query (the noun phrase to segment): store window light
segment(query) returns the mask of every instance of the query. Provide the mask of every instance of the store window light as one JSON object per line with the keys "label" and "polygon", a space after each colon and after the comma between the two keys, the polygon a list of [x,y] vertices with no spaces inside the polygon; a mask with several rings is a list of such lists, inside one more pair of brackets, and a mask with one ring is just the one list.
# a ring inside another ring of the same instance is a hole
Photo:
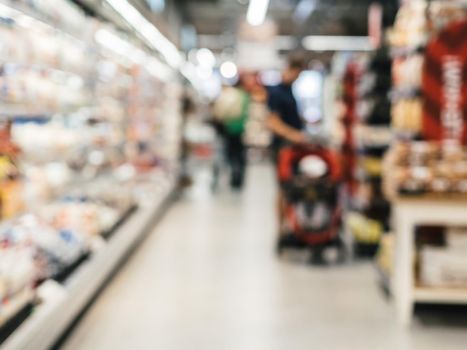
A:
{"label": "store window light", "polygon": [[223,63],[220,68],[220,72],[222,76],[223,77],[228,80],[233,79],[237,76],[238,72],[238,69],[234,62],[229,61],[227,61]]}
{"label": "store window light", "polygon": [[247,13],[247,21],[250,25],[257,26],[258,26],[264,23],[268,9],[269,5],[269,0],[250,0],[250,1]]}
{"label": "store window light", "polygon": [[182,62],[182,57],[176,46],[169,40],[133,6],[126,0],[106,0],[107,3],[123,18],[156,50],[160,52],[167,62],[170,65],[175,68],[179,68]]}

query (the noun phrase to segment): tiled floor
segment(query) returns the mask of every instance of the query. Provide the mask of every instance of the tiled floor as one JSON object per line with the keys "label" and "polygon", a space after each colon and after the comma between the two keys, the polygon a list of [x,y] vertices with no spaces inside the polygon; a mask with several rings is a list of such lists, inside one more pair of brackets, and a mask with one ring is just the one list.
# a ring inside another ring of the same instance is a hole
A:
{"label": "tiled floor", "polygon": [[452,350],[467,348],[467,327],[463,326],[448,326],[435,320],[428,325],[417,321],[410,331],[399,328],[395,322],[393,306],[383,295],[377,285],[375,273],[369,263],[356,263],[346,266],[320,268],[278,259],[274,254],[275,231],[274,208],[274,175],[268,166],[256,166],[250,169],[247,190],[239,196],[226,190],[213,197],[203,186],[199,186],[188,196],[174,206],[135,255],[131,258],[80,323],[65,345],[67,350],[94,349],[229,350],[271,350],[346,349],[371,350],[388,349]]}

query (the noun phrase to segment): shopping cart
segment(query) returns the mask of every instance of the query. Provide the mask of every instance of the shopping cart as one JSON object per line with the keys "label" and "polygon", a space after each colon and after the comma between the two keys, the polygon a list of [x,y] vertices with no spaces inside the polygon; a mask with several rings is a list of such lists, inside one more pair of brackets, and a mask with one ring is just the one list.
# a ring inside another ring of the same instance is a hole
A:
{"label": "shopping cart", "polygon": [[284,225],[285,229],[281,234],[278,244],[278,251],[280,255],[285,248],[303,248],[312,250],[312,257],[314,262],[323,262],[322,253],[328,246],[334,246],[338,248],[339,258],[344,259],[345,251],[340,235],[341,230],[342,214],[340,199],[341,166],[338,155],[325,147],[313,145],[297,145],[284,147],[279,154],[278,165],[278,174],[283,195]]}

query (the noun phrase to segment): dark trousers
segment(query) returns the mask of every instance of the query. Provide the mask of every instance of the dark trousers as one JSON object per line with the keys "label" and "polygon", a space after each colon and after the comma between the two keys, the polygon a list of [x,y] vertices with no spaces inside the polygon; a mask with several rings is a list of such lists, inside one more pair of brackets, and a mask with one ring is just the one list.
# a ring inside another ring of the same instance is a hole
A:
{"label": "dark trousers", "polygon": [[244,182],[246,163],[246,148],[243,142],[243,135],[225,135],[226,148],[225,146],[227,160],[230,168],[230,184],[232,188],[237,189],[242,188]]}

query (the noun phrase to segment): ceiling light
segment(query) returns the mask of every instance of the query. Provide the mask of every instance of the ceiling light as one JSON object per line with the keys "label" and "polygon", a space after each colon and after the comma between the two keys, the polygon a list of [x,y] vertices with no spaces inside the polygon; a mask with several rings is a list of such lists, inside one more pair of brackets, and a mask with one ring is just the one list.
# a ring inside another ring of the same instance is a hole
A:
{"label": "ceiling light", "polygon": [[172,67],[177,68],[181,65],[182,58],[176,46],[170,41],[151,23],[134,7],[126,0],[106,0],[106,2],[128,22],[154,49],[160,52],[165,59]]}
{"label": "ceiling light", "polygon": [[168,81],[172,74],[172,70],[167,66],[154,57],[149,58],[149,55],[139,48],[130,43],[111,31],[104,29],[99,29],[95,35],[96,42],[118,55],[130,60],[134,63],[144,65],[150,74],[163,81]]}
{"label": "ceiling light", "polygon": [[181,66],[180,71],[181,73],[195,88],[198,87],[198,78],[195,65],[190,62],[186,62]]}
{"label": "ceiling light", "polygon": [[216,59],[212,51],[206,48],[202,48],[197,51],[196,55],[197,61],[201,66],[206,67],[214,67],[216,64]]}
{"label": "ceiling light", "polygon": [[308,36],[303,39],[302,44],[305,49],[313,51],[370,51],[374,49],[368,36]]}
{"label": "ceiling light", "polygon": [[165,6],[165,0],[146,0],[146,1],[151,9],[153,11],[157,12],[161,12],[164,10]]}
{"label": "ceiling light", "polygon": [[196,68],[196,72],[199,78],[204,80],[207,79],[211,78],[213,74],[212,68],[204,66],[199,66]]}
{"label": "ceiling light", "polygon": [[172,69],[155,58],[151,58],[145,66],[149,73],[155,77],[165,82],[169,82],[170,80],[173,76],[174,71]]}
{"label": "ceiling light", "polygon": [[227,79],[232,79],[236,77],[238,73],[238,71],[237,67],[234,62],[229,61],[227,61],[223,63],[220,68],[220,72],[223,77]]}
{"label": "ceiling light", "polygon": [[97,43],[104,47],[121,56],[129,57],[128,56],[131,50],[131,47],[129,43],[110,31],[105,29],[99,29],[95,35],[95,39]]}
{"label": "ceiling light", "polygon": [[250,0],[250,2],[247,13],[247,20],[249,24],[254,26],[258,26],[264,23],[268,9],[269,5],[269,0]]}

